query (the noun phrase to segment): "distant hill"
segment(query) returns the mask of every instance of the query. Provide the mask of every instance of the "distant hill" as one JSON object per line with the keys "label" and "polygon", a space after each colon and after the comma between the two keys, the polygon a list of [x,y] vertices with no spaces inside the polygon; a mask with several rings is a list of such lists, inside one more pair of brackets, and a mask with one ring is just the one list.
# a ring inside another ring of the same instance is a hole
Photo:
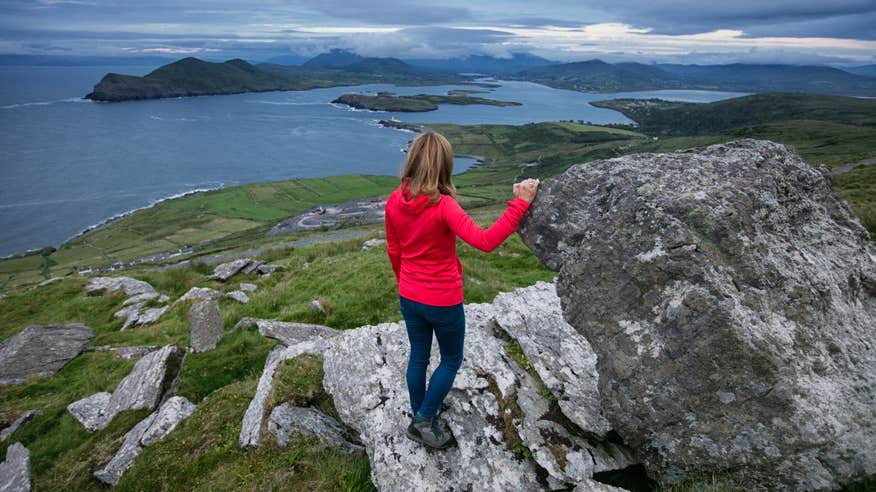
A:
{"label": "distant hill", "polygon": [[612,92],[621,91],[644,90],[659,88],[680,88],[683,84],[672,75],[656,67],[637,63],[624,63],[612,64],[599,60],[592,60],[580,62],[556,64],[533,68],[515,73],[512,78],[534,81],[556,87],[591,92]]}
{"label": "distant hill", "polygon": [[526,53],[513,53],[510,58],[500,58],[484,55],[470,55],[465,57],[448,59],[410,59],[404,60],[409,64],[422,69],[439,72],[458,73],[478,73],[492,75],[511,73],[527,69],[557,63],[550,60]]}
{"label": "distant hill", "polygon": [[549,65],[518,72],[509,77],[537,82],[556,87],[592,92],[607,92],[670,89],[690,89],[753,92],[792,92],[862,96],[876,96],[876,80],[871,78],[824,66],[764,65],[739,64],[719,65],[648,65],[637,63],[622,63],[612,64],[597,60]]}
{"label": "distant hill", "polygon": [[363,58],[355,63],[342,67],[346,70],[356,72],[385,73],[409,73],[420,72],[416,68],[396,58]]}
{"label": "distant hill", "polygon": [[94,87],[94,91],[85,97],[89,99],[103,101],[116,101],[170,97],[222,94],[290,89],[300,88],[300,82],[256,67],[243,60],[235,59],[220,63],[207,62],[190,57],[161,67],[142,77],[109,73]]}
{"label": "distant hill", "polygon": [[650,134],[675,135],[700,135],[721,133],[733,129],[789,120],[815,120],[870,127],[876,127],[876,100],[837,96],[778,93],[764,93],[707,103],[670,102],[658,99],[618,99],[593,102],[594,106],[615,109],[639,124],[638,130]]}
{"label": "distant hill", "polygon": [[350,51],[341,49],[333,49],[326,53],[320,54],[303,63],[302,66],[309,67],[336,68],[345,67],[363,61],[364,57]]}
{"label": "distant hill", "polygon": [[876,77],[876,64],[872,64],[870,65],[866,65],[854,67],[847,67],[843,69],[847,72],[863,76],[872,77]]}

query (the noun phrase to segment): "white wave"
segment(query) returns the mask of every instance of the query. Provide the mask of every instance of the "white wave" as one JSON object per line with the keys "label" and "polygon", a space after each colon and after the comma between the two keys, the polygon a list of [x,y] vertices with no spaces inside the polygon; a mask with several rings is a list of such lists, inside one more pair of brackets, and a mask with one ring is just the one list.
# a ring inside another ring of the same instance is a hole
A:
{"label": "white wave", "polygon": [[387,113],[387,111],[379,110],[361,109],[338,103],[328,103],[337,108],[352,112],[360,112],[381,113]]}
{"label": "white wave", "polygon": [[64,99],[48,101],[39,101],[22,103],[0,106],[0,109],[13,109],[26,107],[39,106],[45,106],[60,103],[92,103],[93,101],[87,99],[81,98],[68,98]]}

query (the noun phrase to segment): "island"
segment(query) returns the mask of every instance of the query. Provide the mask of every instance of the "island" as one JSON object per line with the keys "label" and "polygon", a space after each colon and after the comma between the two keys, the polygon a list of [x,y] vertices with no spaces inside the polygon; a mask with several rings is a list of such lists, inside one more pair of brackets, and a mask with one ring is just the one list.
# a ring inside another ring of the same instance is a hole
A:
{"label": "island", "polygon": [[423,112],[437,110],[439,104],[450,104],[463,105],[478,104],[498,106],[520,106],[519,102],[495,100],[486,98],[472,96],[468,94],[476,91],[458,90],[450,90],[447,95],[420,94],[409,96],[397,96],[390,92],[379,92],[375,95],[353,94],[344,94],[332,101],[334,103],[343,104],[354,108],[378,111],[407,112]]}
{"label": "island", "polygon": [[339,67],[314,65],[290,66],[265,63],[254,65],[242,59],[234,59],[223,62],[209,62],[192,57],[188,57],[163,66],[142,77],[108,72],[85,98],[96,101],[114,102],[149,99],[291,90],[304,90],[316,88],[373,83],[387,83],[412,86],[456,84],[467,84],[480,87],[490,87],[494,85],[473,81],[470,77],[422,71],[394,58],[365,58],[352,65]]}

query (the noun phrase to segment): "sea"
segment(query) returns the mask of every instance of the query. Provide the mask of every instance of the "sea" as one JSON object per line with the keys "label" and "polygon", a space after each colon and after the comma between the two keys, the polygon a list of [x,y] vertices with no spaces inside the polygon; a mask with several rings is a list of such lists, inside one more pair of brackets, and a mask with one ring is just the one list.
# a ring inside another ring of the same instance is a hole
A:
{"label": "sea", "polygon": [[[155,66],[43,67],[4,66],[0,68],[0,257],[60,244],[89,228],[163,200],[193,192],[255,182],[356,173],[398,175],[405,159],[404,151],[414,133],[378,126],[379,119],[396,119],[404,122],[474,124],[520,124],[545,121],[580,120],[597,124],[633,123],[619,112],[589,105],[591,101],[625,97],[707,102],[745,95],[731,92],[671,90],[609,94],[594,94],[556,89],[533,83],[483,79],[501,86],[487,89],[465,85],[414,87],[374,84],[295,91],[286,91],[109,103],[92,102],[82,98],[108,72],[145,75]],[[356,110],[330,102],[343,93],[445,94],[450,89],[474,89],[488,91],[477,96],[520,102],[523,106],[442,105],[438,110],[424,113],[403,113]],[[455,157],[454,172],[462,172],[476,162],[472,157]]]}

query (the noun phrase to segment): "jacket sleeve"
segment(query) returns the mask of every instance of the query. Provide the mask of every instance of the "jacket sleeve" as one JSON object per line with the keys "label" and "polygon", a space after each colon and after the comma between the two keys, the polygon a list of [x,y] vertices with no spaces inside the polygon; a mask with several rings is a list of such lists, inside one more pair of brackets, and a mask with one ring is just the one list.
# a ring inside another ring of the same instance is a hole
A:
{"label": "jacket sleeve", "polygon": [[528,208],[530,203],[523,199],[518,197],[506,202],[508,206],[501,217],[486,230],[482,229],[469,217],[456,200],[449,196],[445,196],[446,203],[442,209],[442,216],[445,222],[452,231],[470,245],[484,252],[491,252],[515,231],[520,220]]}
{"label": "jacket sleeve", "polygon": [[395,232],[394,226],[391,222],[388,206],[384,213],[385,223],[385,232],[387,243],[387,251],[391,265],[398,283],[399,280],[400,269],[401,261],[401,255],[399,242]]}

